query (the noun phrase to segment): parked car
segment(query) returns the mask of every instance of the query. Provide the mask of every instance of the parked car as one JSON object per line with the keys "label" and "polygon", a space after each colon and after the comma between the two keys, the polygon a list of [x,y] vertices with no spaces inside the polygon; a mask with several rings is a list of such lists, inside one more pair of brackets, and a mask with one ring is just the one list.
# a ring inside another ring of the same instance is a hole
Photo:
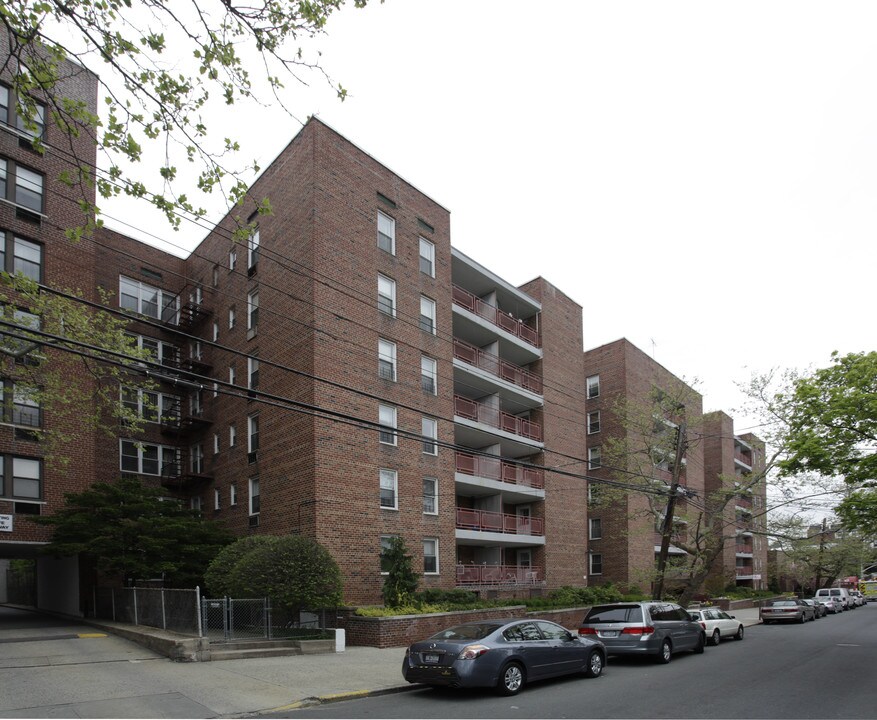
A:
{"label": "parked car", "polygon": [[840,600],[844,610],[854,609],[855,605],[850,600],[849,591],[845,588],[821,588],[816,591],[815,598],[829,597],[829,596],[838,598]]}
{"label": "parked car", "polygon": [[843,611],[843,607],[839,598],[828,596],[823,596],[815,598],[816,601],[825,608],[827,614],[836,614]]}
{"label": "parked car", "polygon": [[579,674],[592,678],[601,675],[606,661],[606,651],[603,643],[593,638],[580,637],[553,622],[527,619],[508,619],[466,623],[445,629],[420,642],[411,645],[406,649],[401,672],[408,682],[437,686],[466,687],[492,687],[506,695],[515,695],[529,682],[566,674]]}
{"label": "parked car", "polygon": [[809,598],[804,598],[802,601],[807,604],[814,608],[815,618],[813,619],[818,619],[827,616],[827,610],[825,606],[821,603],[815,599]]}
{"label": "parked car", "polygon": [[765,625],[774,622],[784,621],[804,623],[808,620],[815,620],[815,608],[798,599],[785,599],[771,601],[762,606],[760,610],[760,618]]}
{"label": "parked car", "polygon": [[699,623],[692,620],[687,611],[676,604],[663,602],[628,602],[592,606],[585,616],[578,631],[580,636],[596,638],[604,644],[609,655],[650,655],[663,664],[670,662],[673,653],[689,650],[698,653],[703,653],[706,642],[706,633]]}
{"label": "parked car", "polygon": [[738,640],[742,640],[744,636],[744,625],[733,616],[718,608],[704,608],[697,610],[688,610],[689,614],[693,620],[699,623],[703,629],[711,645],[718,645],[723,637]]}
{"label": "parked car", "polygon": [[860,607],[867,603],[863,595],[860,591],[856,590],[848,590],[851,597],[855,602],[856,606]]}

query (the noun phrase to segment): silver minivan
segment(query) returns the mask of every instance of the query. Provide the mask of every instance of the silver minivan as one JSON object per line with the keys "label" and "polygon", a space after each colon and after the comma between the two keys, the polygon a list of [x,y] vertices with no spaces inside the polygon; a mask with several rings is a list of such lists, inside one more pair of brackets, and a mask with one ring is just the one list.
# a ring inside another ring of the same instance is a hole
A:
{"label": "silver minivan", "polygon": [[703,652],[706,642],[704,630],[698,622],[693,621],[686,610],[674,603],[649,601],[606,604],[593,606],[587,613],[578,630],[580,635],[598,639],[604,643],[608,655],[652,655],[657,662],[669,663],[674,652],[684,651]]}
{"label": "silver minivan", "polygon": [[824,597],[834,597],[840,601],[844,610],[854,609],[856,606],[850,596],[849,591],[845,588],[821,588],[816,591],[815,597],[817,600]]}

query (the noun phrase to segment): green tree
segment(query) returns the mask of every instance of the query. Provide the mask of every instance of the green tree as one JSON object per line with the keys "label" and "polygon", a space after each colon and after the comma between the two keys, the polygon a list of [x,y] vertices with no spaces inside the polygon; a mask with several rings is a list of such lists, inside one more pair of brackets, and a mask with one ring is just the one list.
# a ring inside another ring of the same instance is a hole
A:
{"label": "green tree", "polygon": [[231,536],[221,525],[203,519],[197,512],[183,507],[180,502],[163,498],[160,489],[142,484],[138,479],[124,476],[115,483],[96,483],[83,492],[66,494],[64,506],[53,515],[34,517],[32,521],[54,528],[52,540],[43,549],[44,553],[65,557],[83,554],[92,557],[97,569],[107,574],[121,576],[127,580],[164,578],[167,587],[190,587],[200,583],[208,564],[222,547],[231,541]]}
{"label": "green tree", "polygon": [[389,547],[382,553],[382,566],[388,568],[388,573],[384,581],[382,592],[384,602],[387,607],[398,607],[410,603],[418,587],[419,577],[413,568],[412,559],[402,538],[398,536],[390,538]]}
{"label": "green tree", "polygon": [[[269,597],[274,606],[290,612],[333,608],[341,605],[343,584],[339,567],[329,552],[314,540],[298,535],[288,535],[267,539],[245,538],[232,545],[224,555],[217,556],[207,575],[211,592],[219,590],[228,595],[244,598]],[[218,580],[219,573],[227,573],[227,581]]]}
{"label": "green tree", "polygon": [[238,563],[259,547],[274,545],[278,540],[278,536],[270,535],[254,535],[239,539],[221,549],[208,567],[204,577],[207,593],[214,597],[228,596],[234,594],[234,589],[232,583],[232,574]]}
{"label": "green tree", "polygon": [[[75,168],[62,174],[66,183],[85,181],[96,186],[100,197],[109,198],[122,192],[145,199],[164,212],[175,228],[180,222],[179,210],[200,218],[205,212],[189,195],[176,189],[183,167],[196,167],[198,178],[190,184],[206,194],[219,190],[231,203],[238,202],[248,190],[240,175],[256,165],[233,167],[231,162],[240,145],[232,138],[211,136],[209,117],[223,107],[271,101],[283,105],[279,93],[286,81],[305,84],[313,75],[333,85],[309,39],[324,32],[329,17],[343,6],[345,0],[311,0],[291,3],[275,0],[246,5],[218,0],[8,0],[0,5],[0,20],[4,29],[0,42],[8,54],[12,85],[26,129],[35,135],[47,119],[72,136],[88,136],[96,146],[105,172],[96,172],[89,158],[75,158]],[[72,67],[69,59],[100,74],[103,88],[104,116],[99,118],[80,98],[68,97],[61,88]],[[145,177],[135,169],[144,158],[164,154],[153,175]],[[93,218],[96,208],[84,201],[85,216]],[[49,118],[43,116],[35,98],[45,103]],[[347,91],[337,84],[337,95],[343,100]],[[355,7],[363,7],[368,0],[352,0]],[[42,142],[37,136],[33,145],[42,152]]]}

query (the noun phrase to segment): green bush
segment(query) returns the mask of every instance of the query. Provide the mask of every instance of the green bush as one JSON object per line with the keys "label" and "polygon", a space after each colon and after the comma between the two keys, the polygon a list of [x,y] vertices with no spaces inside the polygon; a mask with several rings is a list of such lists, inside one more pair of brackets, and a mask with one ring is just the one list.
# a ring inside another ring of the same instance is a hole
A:
{"label": "green bush", "polygon": [[230,585],[232,571],[239,561],[257,548],[273,545],[280,538],[272,535],[256,535],[240,539],[225,547],[220,551],[209,565],[204,576],[205,585],[208,597],[222,597],[234,594]]}
{"label": "green bush", "polygon": [[382,593],[386,607],[397,607],[410,605],[419,583],[419,575],[414,571],[411,557],[408,552],[403,539],[399,535],[391,538],[389,548],[384,551],[382,560],[388,565],[388,574],[384,581]]}
{"label": "green bush", "polygon": [[446,590],[435,588],[430,588],[417,593],[414,597],[417,604],[443,604],[453,607],[459,606],[464,607],[474,606],[478,603],[477,595],[473,592],[460,589]]}

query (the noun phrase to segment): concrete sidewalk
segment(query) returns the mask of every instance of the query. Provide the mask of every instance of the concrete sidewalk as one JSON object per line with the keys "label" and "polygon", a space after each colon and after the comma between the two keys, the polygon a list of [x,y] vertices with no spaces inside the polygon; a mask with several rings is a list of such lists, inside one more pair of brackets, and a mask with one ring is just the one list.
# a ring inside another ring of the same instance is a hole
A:
{"label": "concrete sidewalk", "polygon": [[[0,694],[0,718],[152,718],[163,717],[188,718],[239,717],[265,712],[289,710],[305,706],[414,688],[403,680],[401,670],[404,648],[349,647],[341,653],[180,664],[134,643],[74,621],[52,620],[49,626],[39,628],[36,616],[30,628],[0,622],[0,668],[4,677]],[[757,607],[730,611],[747,626],[759,623]]]}

